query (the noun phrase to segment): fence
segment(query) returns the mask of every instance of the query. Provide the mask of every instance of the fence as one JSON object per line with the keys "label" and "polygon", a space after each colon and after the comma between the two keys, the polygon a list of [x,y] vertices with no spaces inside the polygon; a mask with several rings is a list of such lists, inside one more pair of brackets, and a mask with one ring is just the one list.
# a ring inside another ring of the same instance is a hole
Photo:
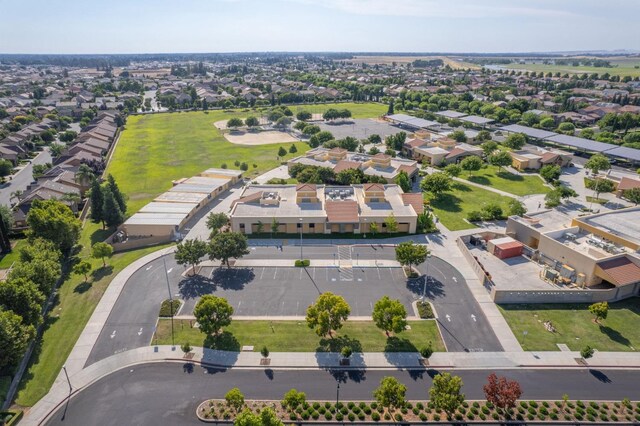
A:
{"label": "fence", "polygon": [[601,289],[577,290],[573,289],[561,290],[501,290],[494,288],[491,295],[495,303],[499,304],[522,303],[591,303],[607,301],[608,302],[613,302],[617,301],[640,294],[640,282],[636,284],[608,289]]}

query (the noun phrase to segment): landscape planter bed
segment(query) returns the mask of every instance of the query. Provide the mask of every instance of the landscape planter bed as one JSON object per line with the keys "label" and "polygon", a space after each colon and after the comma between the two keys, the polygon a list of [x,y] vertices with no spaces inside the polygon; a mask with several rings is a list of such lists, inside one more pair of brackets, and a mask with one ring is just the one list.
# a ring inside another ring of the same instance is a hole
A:
{"label": "landscape planter bed", "polygon": [[[245,407],[256,413],[266,407],[272,408],[278,417],[286,424],[291,422],[302,423],[335,423],[384,424],[401,422],[407,424],[442,423],[512,423],[516,424],[541,422],[546,423],[570,424],[583,423],[617,423],[636,424],[640,419],[640,402],[631,402],[626,405],[622,402],[566,401],[518,401],[510,417],[505,418],[504,414],[485,401],[465,401],[448,421],[446,414],[437,412],[429,401],[409,401],[404,408],[388,411],[375,402],[367,401],[351,402],[307,401],[294,410],[285,410],[279,401],[267,400],[246,400]],[[203,402],[198,406],[196,414],[199,420],[210,423],[231,424],[237,413],[222,399],[211,399]]]}

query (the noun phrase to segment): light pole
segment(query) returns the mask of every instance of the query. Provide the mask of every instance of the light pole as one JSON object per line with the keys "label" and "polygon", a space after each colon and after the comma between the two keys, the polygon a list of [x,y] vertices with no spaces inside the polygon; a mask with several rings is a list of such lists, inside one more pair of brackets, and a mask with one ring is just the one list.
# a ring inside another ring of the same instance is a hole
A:
{"label": "light pole", "polygon": [[163,257],[163,262],[166,280],[168,292],[169,293],[170,309],[171,327],[172,343],[172,347],[175,347],[174,334],[174,312],[172,295],[170,287],[169,279],[168,274],[166,263],[166,259],[167,258]]}
{"label": "light pole", "polygon": [[303,245],[302,247],[303,241],[302,231],[303,229],[303,219],[301,218],[299,218],[300,236],[300,259],[302,262],[303,258]]}
{"label": "light pole", "polygon": [[338,406],[339,401],[339,397],[340,383],[339,379],[336,379],[337,383],[337,389],[336,402],[336,406]]}
{"label": "light pole", "polygon": [[62,365],[64,366],[62,367],[66,377],[67,383],[68,381],[69,391],[69,398],[71,395],[72,391],[72,387],[68,374],[66,367],[66,365]]}
{"label": "light pole", "polygon": [[425,299],[426,295],[426,287],[428,276],[428,261],[431,256],[430,254],[427,254],[425,263],[426,265],[424,282],[423,287],[423,292],[422,299]]}

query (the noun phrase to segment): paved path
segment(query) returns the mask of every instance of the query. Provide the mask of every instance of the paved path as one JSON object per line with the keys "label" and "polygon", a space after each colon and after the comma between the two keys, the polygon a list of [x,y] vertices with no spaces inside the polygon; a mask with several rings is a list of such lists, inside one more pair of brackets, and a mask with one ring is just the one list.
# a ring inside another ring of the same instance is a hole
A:
{"label": "paved path", "polygon": [[[27,187],[33,180],[32,172],[34,164],[43,164],[52,162],[52,158],[47,147],[46,147],[28,164],[19,171],[5,184],[0,187],[0,205],[10,206],[11,202],[11,193],[18,191],[25,191]],[[17,202],[17,199],[12,201]]]}

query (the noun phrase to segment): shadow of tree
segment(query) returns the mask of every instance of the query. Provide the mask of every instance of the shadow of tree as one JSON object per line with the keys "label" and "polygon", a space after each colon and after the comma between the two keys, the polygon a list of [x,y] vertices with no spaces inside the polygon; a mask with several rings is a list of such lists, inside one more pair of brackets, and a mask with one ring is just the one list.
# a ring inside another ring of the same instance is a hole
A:
{"label": "shadow of tree", "polygon": [[316,352],[334,352],[338,353],[345,347],[350,347],[353,352],[362,352],[362,345],[360,341],[356,339],[352,338],[347,335],[339,336],[333,338],[322,338],[319,343],[318,347],[316,348]]}
{"label": "shadow of tree", "polygon": [[179,293],[183,299],[188,300],[186,299],[196,298],[206,294],[210,294],[214,292],[216,287],[212,280],[200,275],[197,275],[185,278],[178,283]]}
{"label": "shadow of tree", "polygon": [[236,337],[231,333],[227,331],[223,331],[223,332],[215,336],[207,336],[204,341],[204,346],[207,348],[226,351],[239,352],[240,350],[240,344]]}
{"label": "shadow of tree", "polygon": [[519,182],[524,180],[524,177],[520,175],[514,174],[504,170],[496,173],[496,176],[502,179]]}
{"label": "shadow of tree", "polygon": [[274,370],[272,369],[265,369],[264,372],[266,376],[270,381],[274,379]]}
{"label": "shadow of tree", "polygon": [[104,229],[98,229],[92,233],[90,237],[91,245],[92,245],[98,242],[102,242],[106,240],[109,236],[115,232],[115,228],[108,228]]}
{"label": "shadow of tree", "polygon": [[449,193],[445,193],[440,195],[437,199],[433,199],[430,201],[430,205],[435,208],[445,211],[452,212],[461,212],[462,210],[459,204],[462,200],[458,197]]}
{"label": "shadow of tree", "polygon": [[188,374],[192,374],[194,370],[194,366],[193,363],[189,362],[183,364],[183,372],[187,373]]}
{"label": "shadow of tree", "polygon": [[391,336],[387,338],[385,346],[384,352],[418,352],[418,350],[412,342],[405,338],[401,338],[396,336]]}
{"label": "shadow of tree", "polygon": [[425,287],[425,279],[424,275],[417,278],[412,279],[408,279],[406,285],[407,289],[417,296],[422,296],[424,290],[425,297],[432,300],[437,297],[441,297],[445,295],[444,285],[441,281],[437,280],[432,277],[429,277]]}
{"label": "shadow of tree", "polygon": [[474,183],[482,185],[489,186],[491,185],[491,182],[487,177],[483,176],[469,176],[467,180]]}
{"label": "shadow of tree", "polygon": [[626,346],[631,346],[631,341],[624,336],[618,331],[610,327],[599,324],[600,332],[605,334],[612,340],[618,343],[622,344]]}
{"label": "shadow of tree", "polygon": [[328,371],[335,380],[340,383],[345,383],[348,381],[352,381],[356,383],[362,382],[366,380],[366,369],[355,368],[357,369],[328,369]]}
{"label": "shadow of tree", "polygon": [[103,266],[91,272],[91,276],[93,277],[94,281],[98,281],[103,278],[112,274],[113,272],[113,266],[109,265],[105,266]]}
{"label": "shadow of tree", "polygon": [[242,290],[246,284],[250,283],[255,277],[255,275],[252,268],[227,268],[219,267],[214,270],[211,279],[214,286],[219,286],[223,289],[228,290]]}
{"label": "shadow of tree", "polygon": [[83,281],[83,282],[77,285],[73,290],[75,293],[82,294],[91,289],[92,285],[92,283],[85,281]]}
{"label": "shadow of tree", "polygon": [[599,370],[589,369],[589,373],[602,383],[612,383],[611,379],[603,372]]}

